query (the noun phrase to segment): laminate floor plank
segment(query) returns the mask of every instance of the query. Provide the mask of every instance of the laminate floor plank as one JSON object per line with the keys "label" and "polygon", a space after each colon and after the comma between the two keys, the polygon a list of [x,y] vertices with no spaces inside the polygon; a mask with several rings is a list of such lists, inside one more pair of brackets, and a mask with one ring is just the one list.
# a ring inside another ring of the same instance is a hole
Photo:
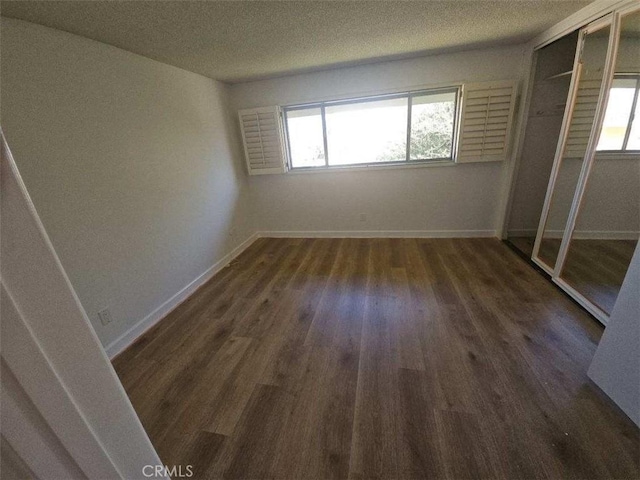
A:
{"label": "laminate floor plank", "polygon": [[[572,239],[569,248],[561,276],[566,282],[607,313],[611,312],[637,244],[637,240],[587,239]],[[540,257],[550,262],[556,260],[561,240],[547,238],[541,243]],[[529,258],[532,254],[535,237],[510,237],[508,241]]]}
{"label": "laminate floor plank", "polygon": [[[256,242],[112,362],[164,464],[192,466],[195,479],[466,479],[581,479],[640,478],[640,434],[638,428],[587,378],[586,373],[603,328],[504,244],[496,239],[262,239]],[[628,254],[625,244],[610,255],[612,268],[620,268]],[[615,275],[607,266],[599,274]],[[600,252],[592,245],[588,258]]]}
{"label": "laminate floor plank", "polygon": [[294,398],[293,394],[277,386],[265,385],[258,385],[254,391],[236,431],[233,436],[229,437],[220,456],[220,460],[212,469],[211,475],[231,479],[252,479],[271,478],[271,472],[280,438],[285,434],[286,416],[291,407]]}
{"label": "laminate floor plank", "polygon": [[[397,478],[398,434],[397,430],[398,410],[398,382],[397,371],[399,366],[391,350],[392,341],[390,324],[393,320],[393,311],[397,306],[398,300],[391,296],[381,296],[369,295],[366,300],[361,341],[353,426],[353,434],[349,472],[349,478]],[[380,284],[376,283],[374,289],[378,289]]]}
{"label": "laminate floor plank", "polygon": [[398,397],[399,401],[398,412],[398,478],[443,478],[445,474],[445,463],[440,457],[436,420],[436,405],[433,400],[429,377],[425,376],[423,371],[400,368],[398,372]]}

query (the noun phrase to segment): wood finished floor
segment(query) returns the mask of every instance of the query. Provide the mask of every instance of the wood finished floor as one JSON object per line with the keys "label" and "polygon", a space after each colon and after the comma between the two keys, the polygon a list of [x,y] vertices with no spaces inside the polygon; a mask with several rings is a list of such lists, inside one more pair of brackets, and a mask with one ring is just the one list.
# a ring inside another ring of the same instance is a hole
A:
{"label": "wood finished floor", "polygon": [[280,479],[565,478],[640,478],[640,437],[638,429],[587,379],[586,372],[603,329],[500,241],[492,239],[261,239],[114,361],[114,366],[164,464],[194,466],[195,478]]}
{"label": "wood finished floor", "polygon": [[[570,245],[561,277],[570,285],[607,313],[611,313],[637,244],[637,240],[583,239],[573,239]],[[549,259],[549,263],[554,263],[560,247],[561,239],[546,239],[542,242],[540,258],[544,260]],[[532,253],[535,237],[515,237],[508,240],[518,249],[530,257]]]}

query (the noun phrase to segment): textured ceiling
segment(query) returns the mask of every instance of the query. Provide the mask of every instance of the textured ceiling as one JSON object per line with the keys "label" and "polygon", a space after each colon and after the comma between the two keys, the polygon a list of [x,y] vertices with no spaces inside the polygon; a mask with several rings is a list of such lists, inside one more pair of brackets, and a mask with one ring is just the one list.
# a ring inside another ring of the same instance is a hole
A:
{"label": "textured ceiling", "polygon": [[149,1],[42,1],[1,1],[1,15],[38,23],[93,39],[213,78],[233,83],[258,78],[386,59],[408,57],[441,51],[525,42],[590,2],[569,0],[437,1],[343,1],[339,2],[293,1]]}

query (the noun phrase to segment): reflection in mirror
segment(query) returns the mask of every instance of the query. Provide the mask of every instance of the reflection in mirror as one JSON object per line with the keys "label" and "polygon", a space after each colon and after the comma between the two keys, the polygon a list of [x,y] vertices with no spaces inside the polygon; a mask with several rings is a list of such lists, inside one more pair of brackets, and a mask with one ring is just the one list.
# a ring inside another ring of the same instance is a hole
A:
{"label": "reflection in mirror", "polygon": [[555,265],[559,249],[584,159],[593,122],[601,84],[602,84],[610,31],[610,24],[585,36],[581,64],[578,73],[577,93],[565,146],[560,162],[548,213],[538,252],[538,259],[552,269]]}
{"label": "reflection in mirror", "polygon": [[536,51],[535,67],[530,104],[518,166],[507,229],[507,238],[510,244],[528,257],[532,256],[534,243],[543,208],[561,129],[569,88],[578,38],[578,30]]}
{"label": "reflection in mirror", "polygon": [[615,65],[614,76],[598,145],[571,241],[561,274],[562,279],[607,314],[611,312],[638,241],[640,229],[640,115],[638,111],[638,98],[640,77],[640,11],[622,18],[620,41]]}

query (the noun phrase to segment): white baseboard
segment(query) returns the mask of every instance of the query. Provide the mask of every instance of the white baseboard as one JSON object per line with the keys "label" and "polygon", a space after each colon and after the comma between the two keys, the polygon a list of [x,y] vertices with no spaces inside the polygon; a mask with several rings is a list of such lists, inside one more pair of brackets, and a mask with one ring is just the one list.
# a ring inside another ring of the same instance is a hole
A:
{"label": "white baseboard", "polygon": [[[148,315],[107,346],[105,350],[108,356],[112,359],[132,344],[142,335],[187,299],[200,287],[226,266],[259,238],[483,238],[496,237],[497,233],[493,230],[425,230],[403,231],[263,231],[254,233],[238,246]],[[638,238],[638,232],[577,232],[575,239],[603,239],[632,240]],[[509,235],[516,236],[531,232],[527,230],[510,230]],[[551,231],[551,236],[561,238],[562,231]]]}
{"label": "white baseboard", "polygon": [[143,334],[157,323],[193,294],[197,289],[209,280],[251,245],[257,238],[478,238],[495,237],[497,233],[493,230],[451,230],[449,231],[270,231],[256,232],[241,244],[153,311],[108,345],[105,350],[110,359],[112,359],[131,345]]}
{"label": "white baseboard", "polygon": [[174,295],[158,307],[152,312],[134,325],[122,335],[108,345],[105,350],[109,358],[112,359],[131,345],[143,334],[191,296],[197,289],[209,280],[220,271],[245,250],[256,240],[262,235],[254,233],[238,246]]}
{"label": "white baseboard", "polygon": [[496,237],[497,234],[495,230],[449,230],[445,231],[431,230],[399,231],[370,231],[367,230],[363,231],[265,231],[259,232],[259,236],[269,238],[477,238]]}
{"label": "white baseboard", "polygon": [[[640,236],[640,232],[634,231],[575,231],[573,237],[574,239],[613,240],[637,240]],[[520,230],[508,230],[508,236],[513,237],[536,237],[537,231],[535,230],[522,229]],[[545,232],[545,238],[561,239],[564,234],[564,230],[549,230]]]}
{"label": "white baseboard", "polygon": [[511,229],[507,231],[508,238],[509,237],[535,237],[537,233],[537,229]]}
{"label": "white baseboard", "polygon": [[637,240],[640,236],[640,232],[634,231],[575,231],[573,238],[578,239],[612,240]]}

